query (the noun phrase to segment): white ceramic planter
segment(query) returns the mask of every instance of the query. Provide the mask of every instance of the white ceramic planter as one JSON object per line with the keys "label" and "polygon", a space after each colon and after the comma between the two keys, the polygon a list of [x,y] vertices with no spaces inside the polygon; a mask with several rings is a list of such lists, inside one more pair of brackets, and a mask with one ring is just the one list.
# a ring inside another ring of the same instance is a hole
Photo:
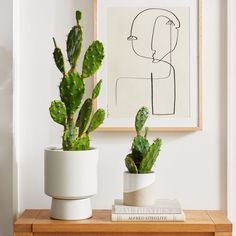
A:
{"label": "white ceramic planter", "polygon": [[97,175],[98,153],[98,149],[94,149],[83,151],[65,151],[53,148],[49,148],[45,150],[45,158],[44,162],[45,174],[44,184],[45,188],[45,192],[47,195],[52,197],[51,214],[51,218],[66,220],[79,220],[88,218],[92,216],[92,211],[90,199],[97,193]]}
{"label": "white ceramic planter", "polygon": [[145,174],[133,174],[128,172],[124,172],[123,181],[124,179],[123,188],[124,186],[123,193],[123,201],[125,205],[138,206],[150,206],[154,204],[156,199],[155,196],[154,192],[153,185],[155,181],[155,172],[153,172]]}

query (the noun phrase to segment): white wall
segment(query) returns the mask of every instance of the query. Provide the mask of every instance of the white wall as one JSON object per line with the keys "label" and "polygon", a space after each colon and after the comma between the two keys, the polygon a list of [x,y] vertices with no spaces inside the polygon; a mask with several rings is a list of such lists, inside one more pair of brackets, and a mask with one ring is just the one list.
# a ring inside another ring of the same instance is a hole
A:
{"label": "white wall", "polygon": [[12,134],[13,130],[12,123],[12,112],[13,106],[12,97],[13,93],[12,82],[12,68],[13,64],[12,53],[13,49],[12,40],[12,9],[13,11],[12,1],[8,0],[1,0],[0,3],[0,71],[0,138],[0,144],[1,142],[0,151],[0,205],[0,235],[10,235],[13,221],[12,212],[13,212],[12,197],[12,149],[13,143]]}
{"label": "white wall", "polygon": [[[228,105],[227,120],[227,124],[228,128],[227,133],[227,177],[228,181],[227,190],[227,203],[228,201],[227,207],[228,215],[231,221],[235,226],[236,222],[236,200],[235,202],[236,196],[236,159],[235,161],[236,149],[235,143],[236,137],[236,109],[235,105],[236,97],[236,80],[235,82],[236,70],[235,64],[236,58],[236,47],[235,43],[236,39],[236,30],[235,26],[236,18],[236,4],[235,0],[227,0],[228,4],[227,8],[228,12],[228,47],[227,45],[228,52],[228,56],[227,60],[228,62],[228,70],[227,93],[227,101]],[[233,231],[234,235],[236,231],[234,226]]]}
{"label": "white wall", "polygon": [[[70,28],[74,23],[74,12],[76,8],[83,11],[84,41],[84,49],[93,40],[93,16],[92,1],[76,0],[42,0],[38,1],[26,0],[20,0],[20,35],[19,73],[17,77],[19,81],[19,118],[18,129],[19,189],[19,211],[29,208],[46,208],[50,206],[50,199],[44,195],[43,184],[43,151],[46,146],[60,142],[61,131],[59,127],[50,120],[48,109],[51,100],[58,97],[58,85],[60,81],[60,76],[53,63],[52,54],[53,49],[52,36],[56,37],[59,45],[63,48],[65,47],[65,36]],[[157,166],[157,176],[156,189],[158,197],[171,198],[178,197],[185,209],[226,209],[226,37],[226,0],[209,0],[203,2],[203,127],[203,131],[188,133],[153,133],[150,139],[160,135],[163,139],[163,147]],[[122,173],[124,169],[123,160],[130,147],[133,133],[97,133],[92,137],[93,145],[100,147],[99,182],[99,191],[93,202],[95,208],[110,208],[113,200],[122,196]],[[92,84],[90,80],[88,84],[90,88]]]}

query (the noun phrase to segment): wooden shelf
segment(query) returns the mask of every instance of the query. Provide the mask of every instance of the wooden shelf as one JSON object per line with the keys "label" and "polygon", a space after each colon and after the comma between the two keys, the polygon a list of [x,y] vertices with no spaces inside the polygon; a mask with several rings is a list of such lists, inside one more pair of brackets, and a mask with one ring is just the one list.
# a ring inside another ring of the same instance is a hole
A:
{"label": "wooden shelf", "polygon": [[183,236],[207,236],[232,236],[232,225],[222,212],[218,211],[185,211],[186,217],[186,222],[111,222],[111,210],[94,210],[92,218],[81,221],[63,221],[50,219],[50,210],[26,210],[14,225],[14,235],[17,236],[89,236],[101,236],[105,235],[120,236],[148,235],[157,236],[172,236],[176,235]]}

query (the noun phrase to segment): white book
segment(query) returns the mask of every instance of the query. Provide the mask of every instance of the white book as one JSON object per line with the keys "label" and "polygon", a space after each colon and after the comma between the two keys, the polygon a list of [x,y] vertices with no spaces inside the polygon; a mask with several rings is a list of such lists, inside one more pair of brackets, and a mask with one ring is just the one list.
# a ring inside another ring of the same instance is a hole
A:
{"label": "white book", "polygon": [[112,207],[112,211],[117,214],[180,214],[182,211],[182,209],[178,200],[174,199],[173,200],[169,199],[160,199],[156,200],[156,203],[152,206],[141,206],[143,207],[135,206],[131,206],[123,205],[123,200],[117,199],[114,201],[114,205]]}
{"label": "white book", "polygon": [[120,214],[112,213],[112,221],[154,221],[152,222],[157,221],[163,222],[170,221],[176,222],[174,221],[185,221],[185,215],[183,211],[181,214]]}

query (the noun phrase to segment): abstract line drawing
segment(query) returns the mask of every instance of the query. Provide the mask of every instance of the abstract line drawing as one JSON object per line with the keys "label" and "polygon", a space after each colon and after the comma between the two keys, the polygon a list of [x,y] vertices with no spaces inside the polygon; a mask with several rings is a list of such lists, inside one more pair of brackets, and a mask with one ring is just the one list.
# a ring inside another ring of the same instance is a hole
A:
{"label": "abstract line drawing", "polygon": [[[151,71],[147,76],[132,75],[117,77],[115,85],[115,105],[119,104],[119,86],[121,81],[130,80],[141,80],[150,81],[150,88],[148,92],[150,93],[150,100],[152,115],[172,115],[176,114],[176,73],[172,58],[173,57],[173,53],[177,46],[179,37],[180,20],[174,13],[169,10],[160,8],[149,8],[141,11],[133,18],[130,29],[130,35],[126,38],[131,44],[133,53],[140,58],[145,61],[149,60],[156,69]],[[168,96],[164,95],[163,100],[168,98],[169,104],[165,111],[158,111],[158,105],[161,101],[156,99],[157,96],[155,87],[160,89],[163,84],[168,91]],[[144,27],[151,27],[151,34],[147,35],[144,34],[144,28],[143,24],[145,18],[145,21],[150,23]],[[160,46],[160,41],[165,42],[165,44]],[[160,67],[162,72],[158,71]],[[147,45],[144,47],[140,45],[142,45]],[[166,80],[165,84],[162,83]]]}

